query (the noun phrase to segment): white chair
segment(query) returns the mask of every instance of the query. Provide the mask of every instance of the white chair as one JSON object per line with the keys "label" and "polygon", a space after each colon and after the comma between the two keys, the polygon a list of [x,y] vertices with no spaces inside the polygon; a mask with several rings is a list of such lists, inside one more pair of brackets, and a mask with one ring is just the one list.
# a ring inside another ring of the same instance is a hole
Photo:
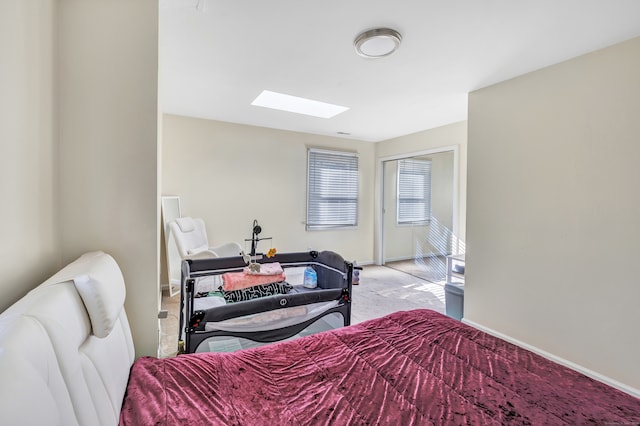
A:
{"label": "white chair", "polygon": [[235,242],[226,243],[221,245],[210,247],[208,240],[204,221],[199,218],[183,217],[176,219],[170,223],[170,230],[177,247],[179,255],[183,259],[192,259],[218,257],[226,257],[239,256],[242,251],[241,245]]}

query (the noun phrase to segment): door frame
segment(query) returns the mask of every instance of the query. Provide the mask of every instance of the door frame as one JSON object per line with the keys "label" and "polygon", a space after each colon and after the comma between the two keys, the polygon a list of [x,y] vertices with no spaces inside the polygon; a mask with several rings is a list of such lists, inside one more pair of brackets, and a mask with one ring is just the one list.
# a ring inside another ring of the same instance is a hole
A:
{"label": "door frame", "polygon": [[375,251],[375,264],[382,265],[384,260],[384,216],[383,212],[384,206],[384,162],[416,157],[417,156],[429,155],[453,151],[454,156],[453,161],[453,205],[452,230],[455,235],[458,235],[459,199],[459,149],[458,145],[451,145],[442,147],[378,158],[376,168],[376,179],[377,195],[375,205],[375,233],[374,237]]}

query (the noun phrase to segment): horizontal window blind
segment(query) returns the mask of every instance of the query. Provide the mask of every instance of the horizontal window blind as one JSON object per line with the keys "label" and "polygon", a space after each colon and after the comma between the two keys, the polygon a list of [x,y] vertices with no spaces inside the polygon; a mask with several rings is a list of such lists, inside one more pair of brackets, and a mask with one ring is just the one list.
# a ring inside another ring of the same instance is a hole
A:
{"label": "horizontal window blind", "polygon": [[431,161],[425,160],[406,159],[398,161],[398,189],[397,212],[397,224],[425,224],[429,223],[431,215]]}
{"label": "horizontal window blind", "polygon": [[357,226],[358,206],[358,159],[357,154],[344,152],[309,149],[308,154],[307,207],[306,229],[310,230],[352,226]]}

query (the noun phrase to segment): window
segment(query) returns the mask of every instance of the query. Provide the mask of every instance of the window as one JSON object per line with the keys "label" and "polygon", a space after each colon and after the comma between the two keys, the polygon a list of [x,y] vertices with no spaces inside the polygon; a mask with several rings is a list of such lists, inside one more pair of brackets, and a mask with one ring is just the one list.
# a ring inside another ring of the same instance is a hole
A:
{"label": "window", "polygon": [[353,226],[357,226],[358,206],[358,159],[357,154],[353,153],[308,149],[307,207],[306,229],[311,230]]}
{"label": "window", "polygon": [[430,223],[431,211],[431,161],[425,160],[406,159],[398,161],[398,177],[397,224],[404,224],[421,225]]}

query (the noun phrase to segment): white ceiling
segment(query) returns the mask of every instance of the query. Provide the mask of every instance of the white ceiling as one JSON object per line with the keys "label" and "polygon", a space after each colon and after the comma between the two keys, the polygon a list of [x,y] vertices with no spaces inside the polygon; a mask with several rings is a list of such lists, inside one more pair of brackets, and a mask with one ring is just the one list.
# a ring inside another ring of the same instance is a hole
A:
{"label": "white ceiling", "polygon": [[[467,117],[467,94],[474,90],[640,35],[640,0],[259,0],[160,0],[160,87],[162,110],[166,113],[324,135],[346,137],[368,141],[380,141],[463,120]],[[317,118],[250,105],[263,89],[350,107],[348,111],[330,119]],[[353,50],[353,40],[360,32],[377,27],[390,27],[402,33],[403,41],[398,51],[386,58],[368,59],[358,56]],[[337,132],[346,132],[351,136],[340,136]]]}

